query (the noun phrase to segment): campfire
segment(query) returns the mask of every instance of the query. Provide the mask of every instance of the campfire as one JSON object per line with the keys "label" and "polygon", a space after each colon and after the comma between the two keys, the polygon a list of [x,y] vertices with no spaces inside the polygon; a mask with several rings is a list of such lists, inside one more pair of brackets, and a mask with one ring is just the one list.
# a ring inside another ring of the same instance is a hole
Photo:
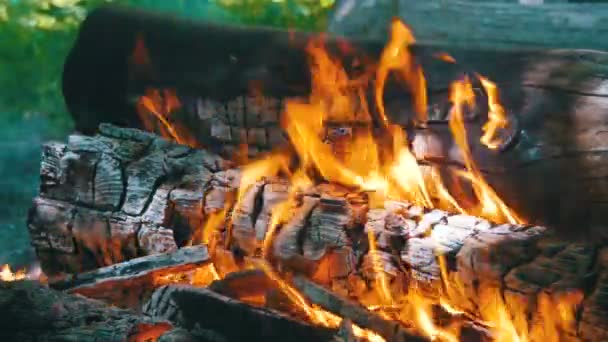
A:
{"label": "campfire", "polygon": [[[440,341],[542,341],[602,339],[608,329],[603,314],[604,275],[592,276],[592,270],[605,265],[604,249],[588,243],[567,241],[510,206],[493,186],[475,157],[480,154],[498,155],[522,139],[518,119],[502,101],[500,83],[472,70],[452,79],[444,100],[438,105],[429,91],[431,80],[413,52],[417,43],[407,24],[395,19],[390,24],[390,36],[376,59],[358,55],[352,45],[341,40],[333,52],[324,36],[308,37],[304,51],[310,76],[308,94],[277,100],[267,96],[259,82],[249,82],[249,96],[223,101],[193,96],[176,87],[145,86],[132,101],[144,130],[101,124],[95,136],[73,134],[67,144],[47,143],[43,150],[41,193],[30,213],[28,229],[50,287],[134,310],[132,322],[121,327],[115,336],[136,341],[155,340],[179,334],[214,340],[271,339],[365,341],[435,340]],[[154,78],[156,65],[144,35],[137,35],[129,56],[130,71]],[[396,88],[403,92],[410,117],[400,117],[386,98],[393,96]],[[210,122],[204,142],[197,127],[179,118],[191,114]],[[432,57],[449,66],[460,62],[443,50]],[[13,281],[26,276],[5,269],[1,279]],[[448,153],[457,163],[437,163],[437,156]],[[448,135],[437,135],[432,126],[438,123]],[[254,129],[237,129],[230,124],[239,122]]]}

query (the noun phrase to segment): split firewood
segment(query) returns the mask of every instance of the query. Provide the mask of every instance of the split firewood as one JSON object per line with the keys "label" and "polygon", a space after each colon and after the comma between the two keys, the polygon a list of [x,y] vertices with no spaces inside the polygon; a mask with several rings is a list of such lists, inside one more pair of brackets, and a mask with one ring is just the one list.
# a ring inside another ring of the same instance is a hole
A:
{"label": "split firewood", "polygon": [[16,281],[18,282],[0,283],[0,309],[3,314],[0,323],[0,338],[4,341],[84,341],[127,341],[131,342],[156,340],[173,331],[173,325],[166,320],[138,315],[133,311],[116,308],[99,301],[83,297],[79,295],[71,295],[44,287],[35,282],[27,281]]}
{"label": "split firewood", "polygon": [[285,339],[287,335],[291,341],[330,341],[336,331],[329,329],[312,325],[298,321],[283,314],[272,310],[251,306],[240,301],[222,295],[208,289],[177,285],[167,285],[156,290],[147,304],[143,308],[144,313],[151,316],[170,320],[178,326],[190,329],[196,326],[205,329],[211,330],[224,336],[228,341],[261,340],[275,341]]}
{"label": "split firewood", "polygon": [[175,144],[138,130],[122,129],[107,125],[101,125],[97,136],[71,135],[67,144],[48,143],[43,148],[40,195],[35,200],[28,218],[28,228],[44,272],[50,276],[63,273],[77,273],[125,261],[136,257],[173,251],[186,244],[193,234],[192,228],[202,221],[202,194],[213,173],[222,170],[224,160],[203,150],[195,150]]}
{"label": "split firewood", "polygon": [[196,246],[192,247],[184,247],[170,253],[158,254],[132,259],[124,262],[75,275],[67,275],[60,280],[56,280],[48,284],[53,288],[75,294],[79,294],[121,307],[139,310],[156,288],[170,283],[179,282],[189,283],[195,270],[208,263],[210,259],[205,246]]}
{"label": "split firewood", "polygon": [[398,322],[388,320],[375,313],[371,312],[359,304],[340,297],[328,290],[302,277],[296,277],[294,280],[295,287],[300,291],[313,303],[339,316],[349,320],[363,328],[369,329],[378,333],[388,341],[426,341],[426,339],[407,330]]}

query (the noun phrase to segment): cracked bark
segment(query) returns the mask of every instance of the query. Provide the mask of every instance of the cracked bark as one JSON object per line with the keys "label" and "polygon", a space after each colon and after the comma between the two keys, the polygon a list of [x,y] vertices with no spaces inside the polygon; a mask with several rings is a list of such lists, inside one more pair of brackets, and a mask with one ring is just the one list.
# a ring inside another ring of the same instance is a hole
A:
{"label": "cracked bark", "polygon": [[[480,283],[490,284],[499,289],[500,295],[513,308],[524,307],[531,319],[541,319],[535,315],[541,295],[556,298],[578,290],[584,296],[577,315],[577,328],[567,333],[577,339],[603,339],[608,332],[606,297],[608,290],[608,267],[605,240],[583,241],[564,239],[552,230],[532,225],[497,225],[477,217],[450,213],[438,209],[428,210],[403,202],[389,201],[371,209],[365,194],[333,184],[322,184],[296,195],[290,218],[276,230],[270,252],[280,268],[301,273],[337,293],[360,293],[359,285],[376,277],[370,264],[367,235],[374,234],[385,272],[394,291],[404,291],[414,282],[429,298],[437,297],[441,288],[440,269],[436,254],[444,255],[447,266],[447,286],[457,290],[460,305],[473,315],[480,315]],[[170,178],[171,192],[160,196],[147,192],[153,199],[140,217],[119,212],[107,212],[47,197],[65,188],[64,198],[73,198],[73,193],[83,189],[71,185],[90,175],[86,172],[72,174],[71,183],[66,185],[56,175],[67,174],[71,164],[45,160],[42,168],[46,181],[32,211],[29,224],[33,241],[45,272],[81,272],[80,258],[87,258],[89,268],[96,268],[119,261],[110,250],[135,250],[134,256],[157,253],[169,245],[176,249],[175,231],[194,233],[205,223],[211,214],[223,209],[228,201],[230,209],[227,216],[217,229],[229,249],[237,246],[246,254],[257,256],[267,233],[268,216],[274,206],[287,197],[289,186],[284,180],[268,177],[251,187],[246,198],[260,202],[263,208],[244,202],[237,208],[233,208],[240,180],[239,169],[222,169],[216,167],[221,160],[203,151],[192,151],[168,163],[169,158],[160,158],[155,162],[182,165],[182,171],[177,178]],[[163,247],[143,249],[138,238],[146,226],[163,228],[148,231],[149,240]],[[117,141],[112,150],[97,153],[112,155],[127,139]],[[147,145],[150,151],[138,154],[138,158],[146,158],[160,142]],[[231,219],[240,217],[247,219],[228,230]],[[78,155],[76,147],[65,146],[63,152]],[[163,143],[168,151],[176,151],[171,143]],[[115,133],[136,131],[112,128]],[[108,138],[102,134],[89,140]],[[177,212],[181,215],[181,220],[174,220]]]}

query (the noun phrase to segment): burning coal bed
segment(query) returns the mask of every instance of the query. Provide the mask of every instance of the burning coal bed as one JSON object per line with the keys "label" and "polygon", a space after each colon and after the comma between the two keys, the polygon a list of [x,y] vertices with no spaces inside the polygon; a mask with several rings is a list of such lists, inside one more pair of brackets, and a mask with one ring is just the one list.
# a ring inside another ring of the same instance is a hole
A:
{"label": "burning coal bed", "polygon": [[[141,115],[149,131],[160,131],[166,138],[135,129],[102,124],[96,136],[71,135],[67,144],[51,143],[44,145],[40,196],[36,198],[28,220],[32,240],[50,287],[60,292],[12,281],[2,285],[4,290],[15,289],[27,294],[34,310],[51,313],[59,321],[71,321],[69,329],[56,324],[44,336],[83,336],[88,331],[102,340],[158,341],[329,340],[354,341],[562,341],[605,340],[608,336],[606,297],[608,273],[593,274],[596,267],[607,264],[606,249],[590,244],[560,240],[546,228],[527,224],[488,185],[470,156],[465,121],[477,102],[471,79],[465,77],[452,83],[448,124],[465,166],[450,176],[464,184],[462,193],[454,193],[434,165],[418,162],[432,143],[409,142],[405,130],[389,121],[381,95],[389,74],[398,73],[412,96],[417,126],[428,122],[426,84],[423,72],[407,51],[415,39],[404,23],[393,21],[391,37],[374,71],[375,102],[367,104],[359,78],[349,75],[323,47],[323,40],[312,40],[308,46],[312,79],[310,98],[285,100],[280,121],[289,143],[250,162],[244,147],[231,161],[195,144],[185,128],[171,121],[171,112],[182,105],[171,90],[151,90],[139,99]],[[476,76],[487,98],[488,119],[480,141],[490,151],[503,145],[511,125],[498,98],[498,89],[488,78]],[[239,108],[208,101],[200,104],[207,111],[231,113]],[[122,310],[70,294],[79,294],[130,310]],[[59,307],[46,305],[46,296],[59,301]],[[214,135],[221,136],[224,126],[211,127]],[[377,118],[368,108],[377,107]],[[440,57],[454,63],[447,54]]]}

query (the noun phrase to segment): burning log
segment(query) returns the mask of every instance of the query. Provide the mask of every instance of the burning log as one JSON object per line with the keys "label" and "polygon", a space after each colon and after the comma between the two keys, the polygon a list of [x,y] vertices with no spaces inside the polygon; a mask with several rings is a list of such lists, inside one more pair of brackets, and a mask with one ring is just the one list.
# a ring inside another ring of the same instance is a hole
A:
{"label": "burning log", "polygon": [[[239,146],[246,144],[250,155],[282,145],[287,142],[279,125],[280,103],[287,98],[309,95],[310,77],[304,48],[311,35],[270,30],[221,27],[205,23],[196,23],[145,12],[106,7],[92,13],[83,25],[78,39],[65,65],[63,84],[65,99],[80,131],[91,133],[101,121],[141,128],[136,105],[148,89],[173,89],[165,104],[181,102],[181,109],[170,114],[172,124],[190,128],[189,133],[198,143],[225,154],[240,151]],[[601,52],[569,50],[551,50],[499,51],[456,47],[448,49],[457,65],[432,57],[444,52],[445,46],[415,45],[412,49],[424,70],[427,81],[430,122],[427,129],[415,129],[411,137],[417,158],[449,170],[461,169],[463,162],[446,124],[449,83],[474,70],[499,84],[502,102],[513,125],[510,139],[500,150],[491,150],[479,143],[482,122],[475,120],[466,124],[472,156],[487,181],[506,203],[529,222],[552,227],[578,238],[592,233],[603,237],[603,224],[607,219],[604,208],[608,191],[605,183],[604,126],[602,111],[606,106],[604,80],[600,74],[607,57]],[[389,82],[384,98],[391,121],[404,126],[412,116],[407,92]],[[344,63],[349,69],[354,55],[378,56],[384,43],[373,41],[346,41],[329,37],[325,42],[332,51],[350,51]],[[352,128],[353,122],[337,122],[336,126],[346,131]]]}
{"label": "burning log", "polygon": [[17,281],[19,282],[0,283],[0,310],[4,313],[3,318],[0,322],[0,337],[7,341],[52,340],[71,341],[142,341],[152,339],[162,341],[163,335],[174,333],[173,326],[168,321],[139,315],[131,311],[108,306],[100,301],[85,298],[78,295],[70,295],[44,287],[29,281]]}
{"label": "burning log", "polygon": [[114,264],[140,256],[173,251],[178,247],[183,246],[192,235],[190,229],[202,224],[201,202],[205,187],[213,172],[222,169],[222,159],[202,150],[195,151],[184,146],[176,145],[144,132],[102,125],[98,135],[94,137],[72,135],[67,144],[49,143],[43,147],[40,196],[35,199],[28,220],[28,227],[43,270],[49,276],[64,273],[76,273]]}
{"label": "burning log", "polygon": [[330,341],[336,332],[332,329],[317,327],[292,319],[276,311],[251,306],[239,301],[219,294],[207,289],[175,285],[169,285],[157,289],[143,310],[148,315],[169,319],[177,325],[190,329],[196,326],[214,331],[226,337],[228,341],[257,340],[280,340],[288,336],[291,341]]}
{"label": "burning log", "polygon": [[[344,296],[356,298],[366,306],[382,304],[370,283],[383,282],[392,295],[409,297],[411,290],[435,303],[447,302],[458,307],[456,311],[481,321],[492,315],[484,304],[498,300],[497,307],[531,325],[553,313],[547,303],[570,304],[581,314],[571,318],[580,328],[568,325],[555,328],[563,334],[582,339],[603,339],[608,328],[604,318],[608,308],[603,304],[608,282],[605,247],[603,240],[586,243],[561,239],[552,231],[538,226],[506,224],[498,225],[478,217],[422,208],[405,202],[385,201],[372,205],[371,194],[333,184],[320,184],[295,194],[289,214],[272,232],[268,215],[277,204],[274,198],[290,198],[291,188],[282,180],[263,178],[264,186],[252,186],[236,205],[242,169],[223,169],[214,165],[221,161],[205,152],[183,149],[142,132],[103,126],[98,137],[72,136],[69,141],[88,141],[92,146],[108,146],[94,156],[114,155],[138,143],[127,137],[147,136],[149,147],[137,154],[137,160],[147,160],[158,151],[156,145],[166,146],[166,152],[147,163],[147,170],[169,169],[176,159],[184,164],[183,171],[163,180],[146,183],[133,176],[129,181],[138,184],[157,184],[147,194],[150,202],[140,215],[125,216],[138,223],[135,227],[145,227],[151,219],[164,229],[148,231],[150,241],[171,241],[174,249],[193,237],[202,226],[214,228],[201,235],[220,234],[219,246],[254,256],[264,248],[283,270],[301,273]],[[69,146],[59,149],[63,155],[44,154],[42,195],[35,203],[30,224],[33,240],[45,272],[70,269],[70,264],[62,264],[66,259],[74,263],[84,250],[91,254],[90,259],[104,261],[110,255],[105,248],[80,249],[90,245],[101,246],[107,243],[108,235],[90,235],[88,245],[83,243],[74,232],[94,230],[81,223],[99,220],[106,229],[109,215],[117,215],[118,211],[110,213],[67,202],[83,192],[91,173],[70,171],[79,169],[64,160],[86,161],[87,154],[80,148]],[[144,189],[128,182],[123,191],[123,206]],[[250,218],[236,227],[229,228],[233,218]],[[137,250],[137,255],[159,253],[161,249]],[[222,293],[239,295],[239,285]],[[188,151],[185,158],[176,157],[175,150]],[[107,137],[108,129],[123,139]],[[68,200],[48,199],[58,193]],[[136,230],[129,233],[132,239],[142,234]],[[254,246],[246,252],[240,246]],[[87,283],[87,276],[75,277]],[[163,181],[170,182],[171,187],[163,187]],[[260,284],[265,284],[265,277],[260,277]],[[90,267],[103,266],[101,262]]]}
{"label": "burning log", "polygon": [[183,247],[174,252],[147,256],[130,260],[84,273],[73,275],[68,275],[59,280],[49,283],[52,288],[65,291],[69,293],[83,295],[87,297],[102,300],[117,306],[138,310],[149,297],[155,289],[163,285],[174,282],[182,278],[184,282],[189,282],[193,271],[209,262],[209,256],[205,246],[197,246],[193,247]]}
{"label": "burning log", "polygon": [[388,341],[426,341],[426,339],[415,335],[407,331],[397,322],[389,321],[376,314],[371,312],[359,304],[351,302],[338,296],[318,285],[302,277],[296,277],[293,284],[313,303],[329,311],[346,319],[350,319],[354,323],[364,328],[370,329],[377,332]]}

